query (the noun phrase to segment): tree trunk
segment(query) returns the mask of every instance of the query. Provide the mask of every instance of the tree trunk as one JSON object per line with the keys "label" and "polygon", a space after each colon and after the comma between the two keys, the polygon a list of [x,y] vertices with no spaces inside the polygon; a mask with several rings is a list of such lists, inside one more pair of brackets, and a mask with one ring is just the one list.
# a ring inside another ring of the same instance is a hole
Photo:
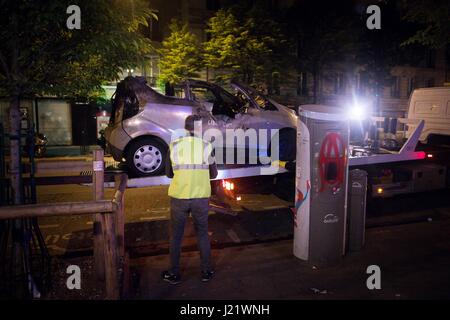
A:
{"label": "tree trunk", "polygon": [[22,181],[21,167],[20,136],[20,127],[21,123],[20,112],[20,100],[18,94],[10,98],[9,118],[10,130],[10,163],[9,167],[13,200],[13,204],[23,204]]}

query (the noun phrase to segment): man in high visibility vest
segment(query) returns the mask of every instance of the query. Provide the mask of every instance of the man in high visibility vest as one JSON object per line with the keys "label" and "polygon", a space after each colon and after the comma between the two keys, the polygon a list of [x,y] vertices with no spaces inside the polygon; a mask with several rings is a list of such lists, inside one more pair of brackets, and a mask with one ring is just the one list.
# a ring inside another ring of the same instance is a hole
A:
{"label": "man in high visibility vest", "polygon": [[217,175],[217,170],[211,144],[194,135],[194,123],[202,119],[197,114],[186,117],[185,128],[188,134],[171,142],[170,147],[170,155],[166,163],[166,175],[172,179],[168,192],[170,198],[171,210],[170,264],[170,268],[162,273],[162,279],[172,284],[177,284],[181,282],[179,263],[181,251],[181,244],[184,232],[185,222],[190,212],[191,214],[196,232],[201,261],[201,278],[203,282],[209,281],[213,275],[210,260],[210,242],[208,232],[208,220],[209,198],[211,194],[210,179],[214,179]]}

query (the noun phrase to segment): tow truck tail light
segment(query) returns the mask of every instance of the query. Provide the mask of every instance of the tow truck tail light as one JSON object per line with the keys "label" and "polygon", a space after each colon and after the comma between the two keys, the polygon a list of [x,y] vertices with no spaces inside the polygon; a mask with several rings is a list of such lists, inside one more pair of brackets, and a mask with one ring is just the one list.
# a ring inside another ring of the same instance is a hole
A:
{"label": "tow truck tail light", "polygon": [[227,190],[228,191],[234,190],[234,183],[226,180],[222,180],[222,184],[223,188]]}
{"label": "tow truck tail light", "polygon": [[427,158],[433,158],[433,154],[429,153],[427,154]]}
{"label": "tow truck tail light", "polygon": [[[426,157],[426,153],[423,151],[419,151],[417,152],[416,153],[417,157],[413,158],[416,159],[425,159]],[[412,158],[411,160],[413,160]]]}

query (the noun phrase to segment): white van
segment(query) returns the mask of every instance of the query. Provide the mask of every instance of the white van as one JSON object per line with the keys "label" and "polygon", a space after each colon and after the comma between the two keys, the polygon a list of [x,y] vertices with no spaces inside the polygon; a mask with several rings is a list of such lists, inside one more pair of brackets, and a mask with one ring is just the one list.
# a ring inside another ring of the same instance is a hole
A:
{"label": "white van", "polygon": [[[420,137],[420,142],[428,143],[432,140],[437,140],[446,142],[450,141],[450,87],[433,87],[431,88],[422,88],[414,90],[409,100],[408,120],[409,119],[425,120],[424,128]],[[408,125],[407,137],[415,130],[415,125]]]}

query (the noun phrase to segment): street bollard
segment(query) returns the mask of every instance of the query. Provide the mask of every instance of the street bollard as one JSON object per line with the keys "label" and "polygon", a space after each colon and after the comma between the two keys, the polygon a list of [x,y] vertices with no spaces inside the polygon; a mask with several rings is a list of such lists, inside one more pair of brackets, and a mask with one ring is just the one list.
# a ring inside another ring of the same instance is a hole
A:
{"label": "street bollard", "polygon": [[367,172],[359,169],[349,171],[349,185],[348,208],[348,223],[349,227],[348,238],[348,250],[351,252],[360,250],[364,246],[365,236],[366,207],[367,185]]}
{"label": "street bollard", "polygon": [[296,194],[294,214],[294,239],[293,252],[295,256],[311,264],[324,266],[334,264],[340,261],[345,252],[346,202],[347,184],[349,127],[345,112],[338,108],[318,105],[299,106],[299,117],[297,129],[296,189]]}

